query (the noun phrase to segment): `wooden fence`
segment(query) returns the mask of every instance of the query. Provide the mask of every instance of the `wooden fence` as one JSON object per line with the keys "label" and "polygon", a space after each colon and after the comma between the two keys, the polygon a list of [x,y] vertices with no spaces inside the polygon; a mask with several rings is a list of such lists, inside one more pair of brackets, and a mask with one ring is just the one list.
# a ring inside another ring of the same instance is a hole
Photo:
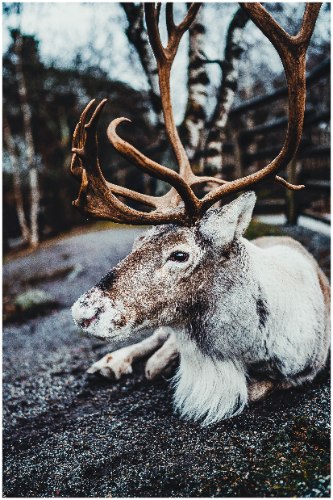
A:
{"label": "wooden fence", "polygon": [[[326,59],[314,69],[307,77],[307,87],[308,103],[306,108],[303,133],[299,151],[284,173],[285,178],[291,183],[301,183],[306,185],[306,189],[296,192],[286,191],[278,186],[271,189],[263,187],[261,194],[259,190],[257,213],[269,213],[284,212],[289,223],[296,224],[299,215],[303,214],[329,223],[330,201],[330,105],[329,101],[330,81],[330,59]],[[237,177],[249,174],[261,167],[277,155],[284,140],[284,136],[288,121],[285,115],[287,91],[287,87],[283,87],[275,92],[248,100],[232,110],[230,117],[229,137],[232,144],[226,145],[225,154],[233,153],[234,160],[229,167],[230,177]],[[258,125],[254,121],[268,117],[265,122]]]}

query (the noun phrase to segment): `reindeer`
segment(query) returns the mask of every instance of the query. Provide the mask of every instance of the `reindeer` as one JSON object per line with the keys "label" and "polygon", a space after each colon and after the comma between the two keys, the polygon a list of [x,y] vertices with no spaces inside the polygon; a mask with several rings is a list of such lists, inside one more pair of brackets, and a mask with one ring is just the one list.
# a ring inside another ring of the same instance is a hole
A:
{"label": "reindeer", "polygon": [[[146,378],[152,379],[162,372],[179,356],[179,368],[173,380],[175,388],[175,406],[182,416],[207,425],[240,413],[248,402],[257,401],[277,389],[286,389],[312,380],[325,365],[329,349],[329,283],[315,260],[299,243],[288,237],[263,237],[250,242],[242,237],[251,219],[256,197],[252,189],[270,178],[291,190],[304,187],[291,184],[276,174],[286,167],[296,153],[301,137],[305,104],[305,56],[320,7],[318,3],[307,3],[300,32],[295,36],[288,35],[259,3],[241,3],[242,7],[276,48],[284,66],[288,84],[289,119],[285,142],[278,156],[258,172],[229,182],[212,177],[196,176],[192,171],[174,122],[170,94],[170,71],[181,39],[195,17],[201,4],[192,3],[184,20],[176,26],[173,19],[172,4],[166,4],[167,46],[162,45],[158,28],[160,6],[147,2],[145,12],[149,40],[158,64],[158,72],[166,131],[179,166],[179,173],[149,159],[117,134],[117,126],[127,118],[119,118],[112,121],[107,130],[108,138],[115,149],[145,172],[171,184],[170,192],[160,197],[148,196],[106,181],[99,166],[96,127],[106,99],[99,104],[88,118],[95,105],[93,100],[84,110],[74,133],[71,172],[82,181],[79,196],[73,204],[88,215],[121,223],[154,226],[135,241],[132,252],[93,287],[76,301],[72,308],[73,317],[77,325],[86,333],[105,340],[134,338],[142,330],[155,330],[151,336],[142,341],[108,354],[87,371],[117,378],[132,372],[132,363],[137,358],[150,355],[145,368]],[[194,187],[208,185],[213,189],[200,198],[194,193]],[[144,205],[148,208],[144,211],[127,206],[119,197]],[[230,202],[230,196],[245,192]],[[216,202],[228,200],[221,208]]]}

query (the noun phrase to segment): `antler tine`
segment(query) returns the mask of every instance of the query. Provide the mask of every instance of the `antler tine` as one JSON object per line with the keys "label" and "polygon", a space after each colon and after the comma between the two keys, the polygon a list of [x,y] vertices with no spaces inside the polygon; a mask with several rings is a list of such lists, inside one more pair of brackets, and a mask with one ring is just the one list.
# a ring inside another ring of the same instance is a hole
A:
{"label": "antler tine", "polygon": [[167,3],[166,4],[166,22],[168,35],[169,39],[175,29],[175,26],[173,14],[173,3],[169,2]]}
{"label": "antler tine", "polygon": [[[99,116],[106,102],[105,98],[95,109],[88,123],[86,123],[88,114],[96,101],[91,101],[82,114],[79,122],[76,127],[73,139],[73,157],[71,165],[71,172],[76,176],[81,175],[81,185],[78,198],[72,203],[86,214],[113,221],[137,224],[155,224],[174,223],[185,224],[191,212],[190,202],[186,205],[187,213],[185,214],[184,209],[177,207],[171,210],[170,201],[170,195],[156,198],[133,191],[113,184],[106,181],[99,166],[97,136],[96,132]],[[144,170],[176,186],[182,196],[195,198],[191,189],[177,173],[155,163],[145,164],[149,160],[132,147],[132,152],[136,154],[139,162]],[[131,208],[118,199],[115,194],[125,197],[131,200],[139,202],[156,209],[151,212],[144,212]],[[119,142],[127,143],[119,138]],[[110,128],[117,126],[113,123]],[[118,122],[124,120],[118,118]]]}
{"label": "antler tine", "polygon": [[[176,42],[178,47],[181,36],[187,31],[194,20],[202,4],[200,3],[193,3],[191,4],[185,17],[182,22],[178,25],[175,24],[173,14],[173,3],[167,1],[166,6],[166,22],[169,40],[167,48],[170,48],[173,42]],[[172,54],[173,56],[176,54]]]}
{"label": "antler tine", "polygon": [[[73,154],[70,167],[70,171],[73,176],[77,178],[81,178],[82,174],[82,168],[80,164],[78,165],[76,160],[77,156]],[[78,143],[80,132],[80,121],[76,126],[73,135],[73,145]]]}
{"label": "antler tine", "polygon": [[97,125],[99,118],[101,112],[106,103],[107,99],[102,100],[97,107],[93,113],[88,123],[86,123],[86,120],[88,113],[92,108],[95,102],[95,98],[87,105],[82,114],[79,122],[75,130],[73,138],[73,143],[72,152],[76,154],[80,157],[96,156],[97,141],[96,136],[96,131]]}
{"label": "antler tine", "polygon": [[188,30],[190,26],[194,20],[202,4],[203,3],[197,2],[191,4],[185,17],[183,20],[176,28],[183,33],[187,30]]}
{"label": "antler tine", "polygon": [[72,151],[74,154],[72,158],[71,167],[70,165],[70,170],[73,176],[81,178],[82,174],[82,167],[80,163],[78,166],[77,157],[84,155],[84,148],[83,150],[84,142],[84,128],[86,121],[87,115],[92,108],[95,102],[95,98],[88,103],[88,104],[83,111],[77,124],[74,131],[72,142]]}
{"label": "antler tine", "polygon": [[116,131],[117,126],[123,121],[129,121],[124,118],[118,118],[109,125],[107,134],[111,143],[119,153],[147,173],[167,182],[174,188],[169,195],[170,201],[173,202],[178,199],[177,192],[184,201],[186,212],[190,218],[197,213],[200,204],[191,187],[191,182],[198,185],[198,181],[193,174],[185,151],[181,143],[173,118],[170,90],[170,72],[172,63],[182,36],[189,27],[195,16],[200,4],[192,4],[183,22],[178,27],[174,23],[171,3],[167,5],[167,10],[169,37],[168,45],[166,49],[162,46],[158,27],[159,15],[161,4],[145,4],[147,26],[151,44],[158,64],[159,78],[163,109],[167,133],[179,165],[180,173],[178,174],[172,170],[162,166],[146,157],[131,145],[119,137]]}
{"label": "antler tine", "polygon": [[87,105],[81,114],[80,119],[78,125],[80,127],[81,132],[83,127],[86,122],[86,118],[89,112],[93,107],[93,106],[96,101],[96,99],[92,99]]}
{"label": "antler tine", "polygon": [[159,21],[160,7],[156,7],[154,3],[145,3],[144,6],[145,12],[145,16],[149,39],[155,57],[158,64],[165,59],[165,51],[162,44],[159,31],[158,25]]}
{"label": "antler tine", "polygon": [[83,111],[80,117],[79,124],[81,125],[85,124],[87,115],[90,110],[91,110],[93,106],[96,101],[96,99],[92,99],[87,105]]}
{"label": "antler tine", "polygon": [[138,167],[147,173],[162,180],[167,182],[172,186],[173,186],[183,200],[186,208],[187,213],[191,216],[196,212],[199,205],[198,200],[194,194],[190,186],[178,173],[173,170],[163,166],[152,160],[147,157],[133,146],[129,143],[119,137],[116,131],[118,125],[124,121],[129,122],[131,121],[126,118],[121,117],[116,119],[111,122],[107,130],[108,137],[114,148],[124,157],[130,160]]}
{"label": "antler tine", "polygon": [[157,2],[156,9],[156,20],[158,26],[159,23],[160,15],[162,4],[162,2]]}
{"label": "antler tine", "polygon": [[[321,5],[317,3],[307,4],[304,15],[301,29],[296,36],[292,36],[285,32],[264,8],[260,3],[240,3],[241,7],[246,11],[253,21],[271,42],[276,49],[280,57],[286,74],[288,90],[288,126],[284,144],[279,154],[266,167],[255,173],[228,183],[215,189],[206,195],[202,200],[201,213],[205,212],[208,208],[224,196],[241,191],[257,184],[269,177],[275,176],[277,172],[286,167],[296,153],[301,137],[303,125],[306,91],[305,71],[306,67],[306,52]],[[291,189],[301,189],[301,186],[293,186],[278,177],[276,181]]]}
{"label": "antler tine", "polygon": [[79,147],[82,146],[82,136],[83,126],[85,123],[87,114],[94,104],[95,103],[95,99],[94,99],[90,101],[81,114],[79,121],[76,126],[75,129],[72,140],[73,146]]}
{"label": "antler tine", "polygon": [[[71,170],[74,175],[81,178],[81,186],[78,198],[74,203],[87,214],[120,222],[139,224],[162,224],[167,223],[192,224],[212,205],[224,196],[235,193],[258,184],[267,178],[275,177],[275,181],[290,189],[300,189],[304,186],[294,186],[275,174],[288,164],[297,150],[302,131],[305,105],[305,64],[306,52],[320,8],[320,4],[307,4],[303,18],[302,26],[297,36],[292,36],[285,32],[260,4],[254,3],[240,4],[278,51],[285,70],[288,88],[288,126],[284,144],[279,154],[266,167],[255,173],[231,182],[209,177],[199,177],[193,174],[186,153],[181,143],[174,121],[170,93],[170,72],[181,38],[192,22],[201,4],[191,4],[186,16],[179,25],[175,25],[172,4],[166,6],[166,18],[168,33],[168,43],[166,48],[162,46],[158,27],[160,4],[145,4],[146,21],[150,42],[157,61],[162,102],[167,134],[179,165],[179,174],[151,160],[117,135],[117,126],[128,119],[120,118],[112,121],[108,128],[108,136],[115,149],[145,172],[169,183],[172,187],[166,195],[159,197],[148,196],[107,182],[103,176],[98,162],[97,122],[106,100],[102,101],[93,112],[90,121],[86,123],[88,114],[93,107],[95,100],[91,101],[83,112],[73,135],[73,155]],[[192,187],[205,182],[221,184],[200,200],[195,196]],[[147,213],[129,207],[119,200],[115,194],[139,202],[156,209]],[[184,207],[179,206],[180,197],[184,203]]]}
{"label": "antler tine", "polygon": [[96,132],[98,122],[101,112],[105,105],[107,101],[107,99],[105,98],[99,103],[92,115],[88,123],[84,125],[85,130],[90,129]]}
{"label": "antler tine", "polygon": [[[74,164],[77,157],[81,155],[81,158],[87,158],[86,149],[83,134],[84,130],[90,129],[90,136],[92,131],[96,131],[98,119],[101,112],[107,100],[105,99],[100,103],[92,115],[88,123],[86,125],[86,118],[89,112],[92,108],[96,100],[94,98],[86,107],[81,115],[79,122],[76,126],[73,136],[73,145],[72,152],[74,153],[71,168],[71,173],[76,177],[81,177],[85,175],[84,179],[87,180],[86,172],[82,173],[83,169],[82,166],[75,167]],[[153,208],[157,208],[156,198],[151,196],[147,195],[110,183],[106,181],[106,183],[113,193],[134,201],[137,201]],[[85,187],[86,183],[83,179],[83,187]],[[86,163],[89,169],[89,162]],[[88,137],[86,136],[86,142]],[[92,134],[92,139],[94,138]]]}
{"label": "antler tine", "polygon": [[306,4],[304,15],[301,28],[297,36],[297,42],[300,44],[305,43],[307,49],[309,44],[315,25],[322,3],[316,3],[317,8],[313,8],[311,4],[310,3]]}
{"label": "antler tine", "polygon": [[[173,188],[164,199],[157,202],[158,208],[165,207],[164,203],[168,200],[172,206],[179,201],[178,194],[184,202],[187,217],[192,218],[198,213],[200,202],[193,192],[191,185],[202,183],[192,172],[186,153],[181,143],[173,117],[170,93],[170,73],[172,63],[182,36],[189,27],[201,5],[192,3],[187,14],[178,27],[174,24],[172,4],[168,4],[166,10],[169,40],[166,48],[162,46],[158,25],[161,4],[146,4],[145,6],[148,34],[158,65],[160,89],[167,133],[179,165],[179,174],[149,159],[134,147],[119,137],[116,130],[120,123],[128,120],[124,118],[118,118],[109,125],[107,133],[109,140],[118,152],[145,172],[169,183]],[[152,207],[152,200],[148,199],[148,205]]]}

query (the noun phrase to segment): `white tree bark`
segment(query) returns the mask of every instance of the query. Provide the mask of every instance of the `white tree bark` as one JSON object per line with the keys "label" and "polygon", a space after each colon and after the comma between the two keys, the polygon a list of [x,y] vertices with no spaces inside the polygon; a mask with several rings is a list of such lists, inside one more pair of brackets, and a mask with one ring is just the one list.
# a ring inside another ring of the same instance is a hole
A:
{"label": "white tree bark", "polygon": [[205,147],[205,154],[204,169],[206,173],[215,174],[220,174],[222,170],[222,154],[223,144],[226,139],[226,127],[230,111],[237,88],[239,73],[239,65],[241,56],[243,51],[242,42],[244,27],[249,19],[246,13],[240,7],[236,12],[228,28],[226,45],[222,69],[223,73],[221,85],[218,94],[217,103],[208,127],[209,131]]}
{"label": "white tree bark", "polygon": [[143,5],[141,4],[137,5],[133,3],[121,3],[121,5],[126,14],[127,19],[129,24],[126,30],[127,37],[130,43],[136,50],[142,66],[147,78],[150,90],[150,95],[152,107],[157,119],[157,125],[156,123],[158,139],[163,135],[164,129],[164,121],[159,87],[157,65],[151,48],[149,42],[146,30],[144,24],[144,18]]}
{"label": "white tree bark", "polygon": [[207,117],[206,110],[209,81],[205,66],[202,62],[202,54],[204,47],[204,41],[206,30],[203,21],[203,8],[202,6],[195,20],[189,30],[189,55],[188,78],[188,98],[185,116],[182,126],[184,139],[184,144],[189,160],[193,161],[201,143],[202,133],[204,129]]}
{"label": "white tree bark", "polygon": [[26,83],[23,70],[22,57],[23,39],[20,33],[17,36],[15,43],[15,66],[19,97],[23,120],[23,126],[26,149],[26,158],[29,171],[30,193],[30,245],[35,248],[39,242],[39,238],[38,217],[40,196],[39,189],[38,176],[35,151],[32,133],[32,118],[31,109],[28,100]]}
{"label": "white tree bark", "polygon": [[30,233],[27,222],[24,209],[21,180],[20,175],[19,159],[15,144],[7,118],[4,115],[3,123],[4,141],[11,163],[12,167],[13,177],[14,195],[17,215],[21,232],[22,237],[25,243],[28,243],[30,240]]}

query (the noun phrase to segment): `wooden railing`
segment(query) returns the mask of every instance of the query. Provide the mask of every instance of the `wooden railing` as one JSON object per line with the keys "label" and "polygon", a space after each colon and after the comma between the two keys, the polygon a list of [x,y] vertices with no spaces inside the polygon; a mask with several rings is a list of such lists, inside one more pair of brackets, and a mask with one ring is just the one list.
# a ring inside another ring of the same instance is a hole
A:
{"label": "wooden railing", "polygon": [[[230,112],[230,116],[233,117],[244,113],[252,109],[256,109],[263,105],[266,105],[276,101],[288,95],[288,89],[286,85],[284,87],[264,96],[255,97],[249,100],[236,107]],[[330,70],[331,66],[330,58],[327,58],[320,64],[307,76],[306,80],[307,88],[311,85],[318,82],[321,78],[326,77],[330,74]]]}
{"label": "wooden railing", "polygon": [[[310,101],[305,114],[304,127],[302,139],[298,153],[283,174],[292,183],[302,183],[306,185],[306,189],[298,192],[289,192],[285,193],[278,187],[267,196],[267,188],[265,192],[265,199],[272,198],[270,203],[261,200],[259,195],[258,205],[259,211],[266,213],[274,210],[286,212],[288,223],[297,223],[298,216],[302,214],[328,222],[330,187],[330,119],[329,102],[321,110],[314,109]],[[251,117],[259,110],[263,110],[270,105],[272,110],[276,107],[279,114],[284,107],[282,99],[286,101],[287,93],[287,86],[266,95],[253,98],[234,108],[230,115],[230,127],[233,146],[226,145],[225,152],[232,150],[235,161],[233,174],[237,177],[244,175],[259,168],[279,153],[287,123],[287,118],[278,116],[265,123],[258,125],[251,123]],[[324,84],[327,95],[326,101],[329,101],[330,59],[326,59],[313,70],[307,77],[307,92],[318,91],[319,86]],[[319,99],[313,99],[313,103],[319,101],[319,106],[323,107]],[[277,106],[280,100],[282,105]]]}

